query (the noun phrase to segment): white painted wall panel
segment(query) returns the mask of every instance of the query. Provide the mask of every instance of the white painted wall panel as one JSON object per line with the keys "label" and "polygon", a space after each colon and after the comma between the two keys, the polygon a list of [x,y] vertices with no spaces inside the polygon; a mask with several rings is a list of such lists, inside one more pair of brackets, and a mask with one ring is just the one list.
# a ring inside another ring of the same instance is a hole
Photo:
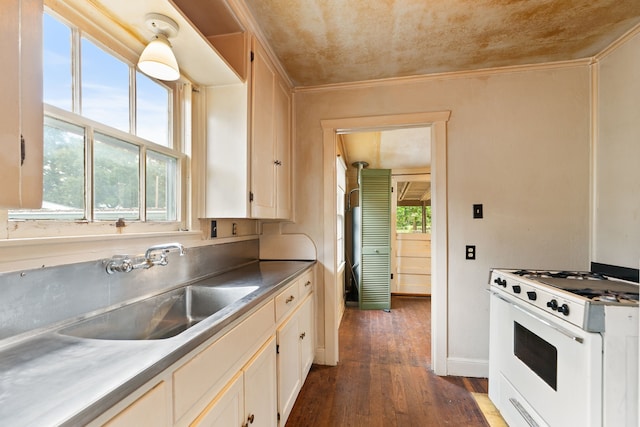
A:
{"label": "white painted wall panel", "polygon": [[[481,364],[488,359],[488,296],[485,292],[490,267],[519,267],[577,269],[587,268],[589,260],[589,182],[590,79],[588,66],[578,65],[570,67],[416,80],[411,79],[352,87],[337,87],[321,90],[297,91],[294,96],[296,133],[294,168],[296,222],[284,225],[283,232],[299,232],[308,235],[319,249],[324,246],[322,179],[326,179],[323,170],[323,135],[320,121],[326,119],[451,110],[451,119],[448,123],[449,271],[448,289],[449,319],[448,358],[476,361]],[[465,260],[465,244],[476,244],[478,258],[474,261]],[[484,220],[472,219],[473,203],[484,203]],[[319,262],[328,266],[332,262],[319,252]],[[318,336],[318,347],[324,347],[323,336]]]}
{"label": "white painted wall panel", "polygon": [[633,38],[601,60],[598,66],[598,85],[596,114],[597,130],[594,151],[595,156],[594,169],[594,195],[595,207],[594,212],[593,261],[633,268],[637,268],[640,260],[640,34],[636,34]]}

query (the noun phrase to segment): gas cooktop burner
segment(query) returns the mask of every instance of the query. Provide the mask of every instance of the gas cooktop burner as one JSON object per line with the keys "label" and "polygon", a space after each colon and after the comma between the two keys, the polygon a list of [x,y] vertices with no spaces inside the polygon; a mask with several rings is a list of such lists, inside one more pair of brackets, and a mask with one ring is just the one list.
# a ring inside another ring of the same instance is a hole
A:
{"label": "gas cooktop burner", "polygon": [[625,292],[621,292],[608,290],[597,290],[586,288],[584,289],[573,290],[570,292],[584,297],[590,299],[597,301],[614,302],[634,301],[638,301],[639,297],[638,293]]}
{"label": "gas cooktop burner", "polygon": [[565,270],[559,271],[519,269],[521,270],[513,270],[512,274],[519,276],[529,281],[565,291],[589,300],[604,303],[638,304],[638,284],[624,281],[608,277],[599,273],[595,273],[587,271],[569,271]]}
{"label": "gas cooktop burner", "polygon": [[531,270],[519,270],[512,273],[520,276],[530,278],[564,278],[582,280],[607,280],[607,277],[601,274],[587,271],[553,271]]}

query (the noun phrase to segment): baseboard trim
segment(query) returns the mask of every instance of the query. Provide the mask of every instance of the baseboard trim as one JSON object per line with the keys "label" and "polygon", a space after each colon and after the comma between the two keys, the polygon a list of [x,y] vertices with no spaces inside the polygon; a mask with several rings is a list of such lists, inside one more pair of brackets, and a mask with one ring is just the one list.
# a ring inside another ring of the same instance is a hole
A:
{"label": "baseboard trim", "polygon": [[447,359],[447,375],[452,376],[459,376],[479,378],[487,378],[489,370],[488,360],[478,359],[456,358],[450,358]]}
{"label": "baseboard trim", "polygon": [[326,365],[325,347],[318,347],[315,352],[314,361],[313,363],[321,365]]}

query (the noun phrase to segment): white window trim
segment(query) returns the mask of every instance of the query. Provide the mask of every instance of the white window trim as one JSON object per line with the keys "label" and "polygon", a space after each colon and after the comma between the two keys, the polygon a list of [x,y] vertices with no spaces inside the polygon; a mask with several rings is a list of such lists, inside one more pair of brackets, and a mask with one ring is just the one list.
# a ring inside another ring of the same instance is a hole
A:
{"label": "white window trim", "polygon": [[[184,232],[192,227],[199,228],[190,217],[191,210],[188,206],[189,194],[190,161],[189,156],[190,145],[184,141],[184,137],[189,135],[190,131],[184,128],[185,123],[190,123],[191,119],[183,116],[191,113],[190,82],[182,78],[178,82],[171,84],[162,83],[171,89],[170,112],[173,116],[168,130],[173,149],[153,143],[127,132],[120,131],[71,112],[46,104],[44,106],[45,115],[81,125],[84,123],[109,135],[121,138],[125,141],[134,141],[142,147],[178,158],[177,191],[179,195],[176,210],[178,221],[136,221],[126,222],[126,227],[115,227],[115,221],[101,221],[89,222],[84,220],[74,221],[42,220],[8,220],[8,211],[0,210],[0,225],[5,231],[4,236],[0,236],[0,248],[4,240],[13,241],[40,239],[44,242],[50,238],[74,238],[113,235],[144,235],[150,237],[159,233],[176,232]],[[55,16],[72,27],[76,27],[82,31],[83,35],[99,46],[103,46],[112,54],[129,65],[134,65],[137,56],[144,46],[129,33],[105,16],[98,17],[88,9],[80,10],[80,6],[89,2],[82,2],[78,5],[72,6],[62,1],[45,0],[46,12]]]}

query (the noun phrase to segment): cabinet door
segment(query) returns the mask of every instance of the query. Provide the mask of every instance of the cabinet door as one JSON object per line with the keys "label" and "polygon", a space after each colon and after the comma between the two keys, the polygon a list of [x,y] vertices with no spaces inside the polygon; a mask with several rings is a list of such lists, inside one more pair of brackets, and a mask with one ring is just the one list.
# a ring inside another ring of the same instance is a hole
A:
{"label": "cabinet door", "polygon": [[42,19],[43,7],[42,0],[3,0],[0,22],[4,31],[0,40],[0,54],[3,59],[3,74],[0,80],[0,92],[2,96],[0,104],[0,145],[3,151],[0,157],[0,181],[3,187],[0,193],[0,208],[40,208],[42,200],[42,183],[43,117],[42,92]]}
{"label": "cabinet door", "polygon": [[170,417],[167,402],[167,393],[170,392],[164,381],[163,381],[150,390],[120,413],[105,424],[105,427],[149,426],[166,426],[170,425]]}
{"label": "cabinet door", "polygon": [[291,171],[292,167],[291,162],[291,101],[287,87],[280,82],[276,83],[275,98],[275,107],[274,112],[275,118],[276,170],[276,218],[287,219],[291,218]]}
{"label": "cabinet door", "polygon": [[228,387],[227,387],[209,404],[205,410],[191,425],[201,427],[227,427],[242,426],[244,422],[243,378],[242,372],[240,372],[234,378]]}
{"label": "cabinet door", "polygon": [[277,360],[278,382],[278,411],[280,415],[280,425],[284,425],[289,415],[301,386],[301,380],[300,375],[301,369],[300,364],[299,341],[298,315],[297,311],[292,317],[279,328],[277,332],[278,350]]}
{"label": "cabinet door", "polygon": [[[230,85],[208,87],[204,92],[206,104],[206,164],[201,164],[207,168],[202,172],[206,176],[205,187],[205,207],[204,218],[246,218],[250,217],[249,193],[250,189],[249,174],[249,144],[247,132],[248,120],[248,89],[246,83]],[[194,153],[194,162],[198,162],[201,156]]]}
{"label": "cabinet door", "polygon": [[263,48],[254,40],[253,50],[254,54],[252,65],[252,108],[251,145],[251,191],[253,195],[253,200],[251,204],[251,216],[255,218],[274,218],[276,213],[275,175],[276,171],[274,121],[273,117],[274,111],[275,88],[276,74]]}
{"label": "cabinet door", "polygon": [[300,347],[301,369],[301,381],[303,383],[310,369],[314,359],[314,323],[313,296],[309,296],[303,303],[299,310],[299,331]]}
{"label": "cabinet door", "polygon": [[244,377],[245,407],[245,422],[251,427],[277,427],[277,393],[276,370],[276,340],[272,337],[245,368]]}

